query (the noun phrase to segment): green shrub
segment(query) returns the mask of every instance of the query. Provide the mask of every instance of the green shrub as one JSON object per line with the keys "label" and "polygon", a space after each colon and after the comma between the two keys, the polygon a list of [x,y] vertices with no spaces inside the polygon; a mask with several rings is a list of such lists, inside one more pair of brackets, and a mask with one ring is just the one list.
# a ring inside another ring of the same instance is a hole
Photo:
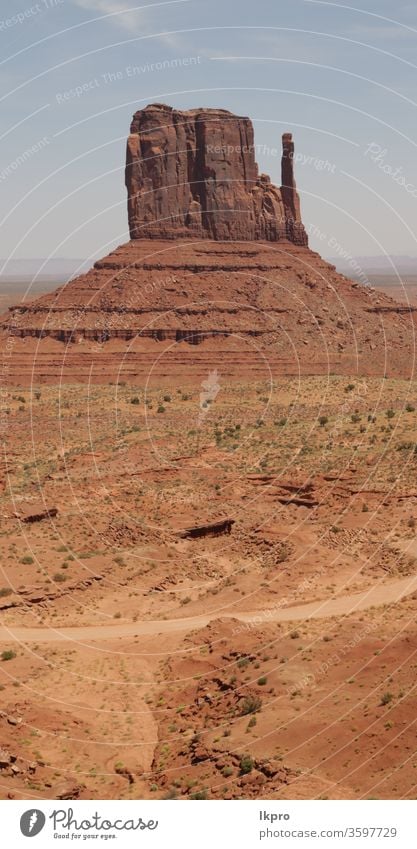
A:
{"label": "green shrub", "polygon": [[383,707],[387,705],[392,701],[394,697],[392,693],[388,691],[382,695],[380,703]]}
{"label": "green shrub", "polygon": [[16,653],[12,650],[4,650],[1,654],[1,660],[3,661],[7,661],[11,660],[16,657]]}
{"label": "green shrub", "polygon": [[208,796],[208,792],[206,788],[197,791],[191,795],[191,799],[194,800],[207,800]]}
{"label": "green shrub", "polygon": [[253,695],[248,695],[243,699],[240,710],[240,713],[242,716],[255,713],[260,710],[262,705],[262,701],[260,697]]}
{"label": "green shrub", "polygon": [[254,763],[253,758],[249,755],[243,755],[240,761],[240,770],[242,774],[247,774],[251,772],[254,766]]}

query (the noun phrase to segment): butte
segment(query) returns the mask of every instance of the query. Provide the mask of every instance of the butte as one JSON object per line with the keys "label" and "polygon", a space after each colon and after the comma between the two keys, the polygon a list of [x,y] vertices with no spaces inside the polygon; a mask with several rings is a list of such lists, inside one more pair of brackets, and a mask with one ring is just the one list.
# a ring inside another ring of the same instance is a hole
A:
{"label": "butte", "polygon": [[134,114],[127,143],[126,178],[130,240],[96,263],[91,270],[46,295],[12,308],[0,318],[0,352],[9,351],[8,377],[13,384],[86,381],[101,382],[124,380],[140,383],[149,378],[157,382],[202,380],[215,368],[226,379],[263,379],[272,375],[341,374],[409,376],[413,373],[415,316],[412,309],[337,273],[335,268],[308,247],[294,175],[293,141],[290,132],[282,135],[282,172],[280,188],[258,170],[251,119],[222,110],[206,108],[178,111],[164,104],[152,104]]}

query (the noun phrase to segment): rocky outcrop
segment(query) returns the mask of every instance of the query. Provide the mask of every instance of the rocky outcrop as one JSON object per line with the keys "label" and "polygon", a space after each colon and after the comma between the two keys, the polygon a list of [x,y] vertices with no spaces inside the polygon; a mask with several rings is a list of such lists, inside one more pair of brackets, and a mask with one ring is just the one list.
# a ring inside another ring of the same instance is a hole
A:
{"label": "rocky outcrop", "polygon": [[41,503],[30,503],[19,505],[19,508],[14,512],[14,516],[24,523],[32,523],[42,521],[42,520],[56,517],[58,513],[58,509],[52,506],[48,506]]}
{"label": "rocky outcrop", "polygon": [[130,238],[172,238],[196,236],[218,240],[264,240],[274,242],[287,239],[299,245],[307,245],[307,237],[301,220],[300,207],[293,171],[293,145],[291,133],[283,135],[282,188],[274,186],[267,175],[259,175],[255,155],[254,134],[251,120],[220,109],[198,109],[179,111],[163,104],[152,104],[134,114],[127,146],[126,177]]}
{"label": "rocky outcrop", "polygon": [[192,539],[210,536],[217,536],[225,534],[230,534],[235,520],[230,518],[226,518],[208,523],[194,526],[186,528],[178,532],[178,537],[186,539]]}

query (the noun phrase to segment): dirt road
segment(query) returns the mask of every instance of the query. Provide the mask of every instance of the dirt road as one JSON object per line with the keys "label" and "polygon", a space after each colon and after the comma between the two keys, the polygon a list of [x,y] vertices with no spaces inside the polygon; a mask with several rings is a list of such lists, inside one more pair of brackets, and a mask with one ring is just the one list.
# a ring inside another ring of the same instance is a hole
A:
{"label": "dirt road", "polygon": [[233,619],[243,623],[251,623],[255,626],[275,622],[297,621],[347,615],[353,612],[366,610],[373,606],[379,606],[394,603],[417,590],[417,574],[385,583],[380,583],[363,592],[284,608],[276,607],[241,613],[237,611],[227,612],[222,610],[205,615],[179,619],[139,621],[126,623],[56,628],[28,628],[0,626],[0,637],[3,642],[34,642],[38,643],[73,642],[91,643],[121,638],[129,638],[142,635],[148,636],[178,632],[186,632],[204,627],[216,619]]}

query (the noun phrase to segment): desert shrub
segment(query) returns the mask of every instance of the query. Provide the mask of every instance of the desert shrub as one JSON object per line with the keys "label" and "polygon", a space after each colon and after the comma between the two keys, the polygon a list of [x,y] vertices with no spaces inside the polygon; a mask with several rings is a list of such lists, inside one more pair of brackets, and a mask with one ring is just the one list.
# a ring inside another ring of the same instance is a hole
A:
{"label": "desert shrub", "polygon": [[30,565],[34,563],[34,561],[33,557],[29,555],[25,555],[25,556],[21,558],[20,563],[24,565]]}
{"label": "desert shrub", "polygon": [[388,419],[392,419],[395,415],[395,411],[392,409],[388,409],[386,413],[386,415]]}
{"label": "desert shrub", "polygon": [[240,712],[242,716],[255,713],[261,709],[262,704],[262,700],[258,696],[252,695],[247,695],[243,700],[241,706]]}
{"label": "desert shrub", "polygon": [[233,773],[233,768],[230,766],[225,766],[222,770],[222,774],[224,778],[230,777]]}
{"label": "desert shrub", "polygon": [[159,404],[158,408],[157,409],[157,413],[164,413],[166,409],[162,404]]}
{"label": "desert shrub", "polygon": [[139,405],[140,401],[139,397],[138,396],[134,396],[133,398],[132,396],[130,403],[133,405]]}
{"label": "desert shrub", "polygon": [[387,691],[382,695],[380,703],[383,707],[387,705],[392,701],[394,697],[392,693],[388,691]]}
{"label": "desert shrub", "polygon": [[407,404],[405,408],[407,413],[408,412],[413,412],[415,411],[415,407],[412,404],[408,403]]}
{"label": "desert shrub", "polygon": [[7,661],[11,660],[16,657],[16,653],[12,650],[4,650],[1,654],[1,660],[3,661]]}
{"label": "desert shrub", "polygon": [[192,794],[190,798],[193,800],[207,800],[208,798],[208,792],[206,788],[201,788],[203,789],[199,790]]}
{"label": "desert shrub", "polygon": [[253,758],[249,755],[243,755],[240,761],[240,770],[242,774],[247,774],[251,772],[254,766],[254,763]]}
{"label": "desert shrub", "polygon": [[262,686],[266,685],[268,678],[267,680],[267,676],[261,676],[258,680],[257,684]]}
{"label": "desert shrub", "polygon": [[323,415],[319,417],[318,421],[320,426],[323,427],[328,423],[328,417],[324,415]]}
{"label": "desert shrub", "polygon": [[14,591],[9,587],[2,587],[4,588],[0,588],[0,597],[5,597],[10,595]]}
{"label": "desert shrub", "polygon": [[177,790],[175,787],[171,787],[164,796],[164,800],[176,800],[178,795]]}
{"label": "desert shrub", "polygon": [[54,574],[53,579],[54,581],[59,583],[64,582],[67,580],[67,576],[61,572],[58,572]]}
{"label": "desert shrub", "polygon": [[276,562],[279,563],[285,562],[288,558],[291,552],[290,548],[287,544],[283,542],[280,546],[279,551],[277,551],[276,556]]}

